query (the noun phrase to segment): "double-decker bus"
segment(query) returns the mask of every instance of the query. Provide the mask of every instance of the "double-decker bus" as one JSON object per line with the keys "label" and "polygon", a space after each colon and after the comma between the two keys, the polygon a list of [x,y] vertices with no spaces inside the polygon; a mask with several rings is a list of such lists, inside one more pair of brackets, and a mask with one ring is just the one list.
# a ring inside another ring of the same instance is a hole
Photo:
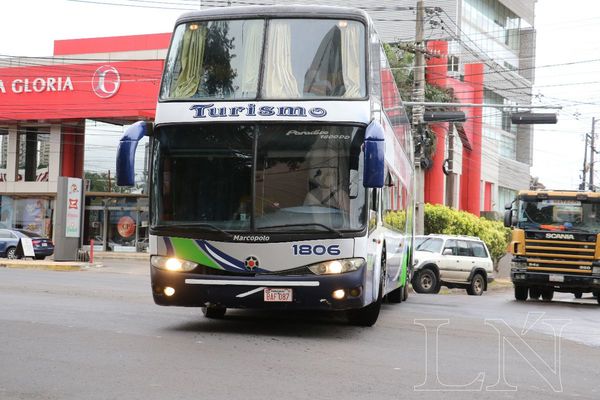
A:
{"label": "double-decker bus", "polygon": [[[406,299],[412,257],[413,211],[413,149],[409,124],[380,40],[367,13],[356,9],[316,6],[222,7],[184,14],[177,20],[165,65],[154,124],[140,121],[128,128],[120,142],[117,157],[117,181],[122,187],[134,184],[134,155],[138,141],[145,135],[150,137],[150,253],[152,293],[157,304],[167,306],[200,306],[207,318],[223,317],[227,308],[319,309],[347,311],[349,322],[369,327],[376,322],[383,299],[398,303]],[[386,214],[393,211],[394,224],[387,224]]]}

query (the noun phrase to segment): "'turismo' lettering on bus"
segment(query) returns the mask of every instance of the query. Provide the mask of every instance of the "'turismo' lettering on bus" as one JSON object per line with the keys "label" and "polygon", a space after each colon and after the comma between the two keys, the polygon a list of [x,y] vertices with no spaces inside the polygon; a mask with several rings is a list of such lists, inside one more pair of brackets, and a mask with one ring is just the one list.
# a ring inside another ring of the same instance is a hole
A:
{"label": "'turismo' lettering on bus", "polygon": [[241,117],[308,117],[321,118],[327,115],[327,111],[319,107],[315,107],[307,110],[303,107],[298,106],[294,107],[290,106],[257,106],[251,103],[246,106],[222,107],[215,107],[214,104],[198,104],[190,107],[194,112],[193,118],[202,118]]}

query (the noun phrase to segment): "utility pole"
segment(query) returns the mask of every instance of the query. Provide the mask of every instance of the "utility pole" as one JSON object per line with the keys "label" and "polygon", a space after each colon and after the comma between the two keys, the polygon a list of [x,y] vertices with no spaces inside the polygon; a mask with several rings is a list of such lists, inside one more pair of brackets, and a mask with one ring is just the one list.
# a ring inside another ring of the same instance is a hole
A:
{"label": "utility pole", "polygon": [[587,163],[588,143],[588,139],[589,135],[586,133],[584,138],[585,142],[584,156],[582,172],[582,182],[580,185],[580,190],[585,190],[586,186],[587,167]]}
{"label": "utility pole", "polygon": [[[424,102],[425,92],[425,66],[424,43],[424,0],[418,0],[417,3],[416,15],[414,77],[413,102]],[[420,165],[420,156],[415,158],[416,189],[415,198],[416,202],[415,219],[415,234],[424,234],[424,172]],[[413,107],[412,121],[413,129],[413,136],[415,143],[423,141],[422,140],[424,106],[418,105]]]}
{"label": "utility pole", "polygon": [[454,124],[450,122],[448,133],[448,153],[447,172],[446,199],[446,203],[449,207],[453,208],[457,208],[457,205],[454,200],[455,196],[455,188],[457,177],[454,171]]}
{"label": "utility pole", "polygon": [[590,191],[594,191],[594,165],[595,143],[595,123],[596,121],[594,116],[592,119],[592,125],[590,143],[590,168],[589,189]]}

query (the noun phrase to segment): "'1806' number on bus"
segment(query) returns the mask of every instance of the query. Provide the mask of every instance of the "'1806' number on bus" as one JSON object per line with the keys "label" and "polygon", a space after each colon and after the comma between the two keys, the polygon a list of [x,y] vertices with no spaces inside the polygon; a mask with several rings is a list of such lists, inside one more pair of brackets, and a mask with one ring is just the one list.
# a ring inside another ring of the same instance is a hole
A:
{"label": "'1806' number on bus", "polygon": [[293,255],[307,256],[314,255],[322,255],[326,254],[336,256],[341,254],[341,252],[338,245],[332,245],[328,246],[320,245],[292,245]]}

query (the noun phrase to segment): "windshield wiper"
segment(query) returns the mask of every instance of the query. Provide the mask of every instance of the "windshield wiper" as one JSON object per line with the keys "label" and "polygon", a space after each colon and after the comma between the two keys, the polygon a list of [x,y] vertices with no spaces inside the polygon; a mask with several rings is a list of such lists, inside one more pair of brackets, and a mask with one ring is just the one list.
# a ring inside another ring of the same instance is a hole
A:
{"label": "windshield wiper", "polygon": [[156,229],[161,229],[165,230],[172,229],[170,230],[182,229],[205,228],[209,228],[212,230],[217,231],[226,235],[231,238],[232,234],[214,225],[207,223],[177,223],[179,224],[167,225],[156,225],[151,228]]}
{"label": "windshield wiper", "polygon": [[276,228],[299,227],[312,226],[316,226],[324,228],[330,232],[334,232],[340,236],[342,236],[342,233],[340,231],[323,224],[314,222],[316,223],[307,223],[289,224],[277,225],[262,227],[257,227],[257,230],[260,230]]}

